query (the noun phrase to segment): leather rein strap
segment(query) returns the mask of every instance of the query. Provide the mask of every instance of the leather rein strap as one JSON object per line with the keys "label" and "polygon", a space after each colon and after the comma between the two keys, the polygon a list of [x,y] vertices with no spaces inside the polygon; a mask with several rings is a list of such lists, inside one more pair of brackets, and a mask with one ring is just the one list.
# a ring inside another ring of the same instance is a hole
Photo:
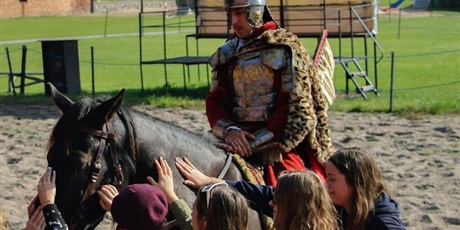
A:
{"label": "leather rein strap", "polygon": [[[99,177],[99,173],[101,168],[101,163],[104,153],[105,148],[107,145],[110,150],[112,160],[113,168],[115,172],[115,181],[117,182],[117,186],[118,190],[121,190],[121,186],[124,178],[118,158],[116,153],[115,144],[115,134],[113,128],[113,124],[110,122],[103,124],[102,130],[95,130],[90,128],[78,126],[77,129],[84,132],[96,137],[100,137],[100,143],[98,151],[95,159],[92,165],[91,174],[91,180],[88,184],[83,195],[81,200],[75,212],[76,216],[80,215],[84,209],[84,205],[86,201],[90,195],[94,194],[94,188],[93,188]],[[71,220],[72,228],[76,224]]]}
{"label": "leather rein strap", "polygon": [[217,178],[219,179],[223,179],[223,178],[226,174],[229,168],[232,161],[232,159],[233,157],[231,152],[227,152],[226,154],[227,154],[226,162],[225,162],[224,166],[219,174]]}

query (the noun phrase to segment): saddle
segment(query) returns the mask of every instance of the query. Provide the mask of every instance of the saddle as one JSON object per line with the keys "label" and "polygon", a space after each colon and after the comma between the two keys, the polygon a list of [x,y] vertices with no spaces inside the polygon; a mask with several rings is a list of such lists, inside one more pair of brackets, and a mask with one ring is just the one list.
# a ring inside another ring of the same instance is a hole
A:
{"label": "saddle", "polygon": [[254,164],[250,163],[240,156],[238,155],[233,155],[233,161],[234,163],[238,168],[242,174],[244,180],[252,183],[257,184],[265,185],[265,182],[263,178],[264,172],[264,168],[262,165]]}

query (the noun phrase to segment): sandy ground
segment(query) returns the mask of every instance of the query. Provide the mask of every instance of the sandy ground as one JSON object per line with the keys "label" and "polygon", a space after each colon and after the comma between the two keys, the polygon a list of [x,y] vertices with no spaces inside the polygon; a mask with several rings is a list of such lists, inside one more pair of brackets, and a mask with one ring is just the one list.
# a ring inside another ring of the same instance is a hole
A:
{"label": "sandy ground", "polygon": [[[386,114],[337,113],[332,111],[330,118],[333,142],[336,148],[357,146],[369,149],[374,155],[403,209],[402,218],[408,229],[460,229],[460,116],[432,116],[417,120],[409,120]],[[14,229],[23,229],[27,220],[26,206],[34,196],[38,180],[46,166],[45,147],[50,133],[59,116],[57,107],[47,106],[0,105],[0,206]],[[149,106],[135,107],[150,114],[175,123],[197,133],[208,132],[208,127],[204,112],[179,109],[161,109]],[[107,219],[98,229],[110,229]]]}

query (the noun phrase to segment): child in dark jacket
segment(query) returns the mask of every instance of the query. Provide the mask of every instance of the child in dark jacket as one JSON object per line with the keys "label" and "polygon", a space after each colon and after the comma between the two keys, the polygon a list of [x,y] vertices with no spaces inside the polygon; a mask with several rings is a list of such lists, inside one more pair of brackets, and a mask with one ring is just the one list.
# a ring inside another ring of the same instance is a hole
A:
{"label": "child in dark jacket", "polygon": [[389,187],[384,179],[380,170],[371,155],[365,150],[358,148],[345,148],[336,152],[330,157],[326,165],[326,183],[329,194],[337,208],[343,224],[343,229],[363,230],[396,229],[394,230],[406,229],[400,217],[401,209],[399,204],[391,198],[391,193]]}
{"label": "child in dark jacket", "polygon": [[[245,181],[226,181],[226,183],[234,188],[252,202],[252,204],[264,214],[273,218],[274,229],[281,230],[299,229],[310,230],[336,230],[340,228],[337,218],[337,214],[332,201],[328,195],[326,189],[320,177],[311,171],[283,171],[278,178],[277,187],[253,184]],[[176,166],[185,178],[184,184],[194,187],[201,187],[208,184],[218,183],[222,183],[223,180],[205,175],[197,169],[194,166],[187,158],[175,158]]]}

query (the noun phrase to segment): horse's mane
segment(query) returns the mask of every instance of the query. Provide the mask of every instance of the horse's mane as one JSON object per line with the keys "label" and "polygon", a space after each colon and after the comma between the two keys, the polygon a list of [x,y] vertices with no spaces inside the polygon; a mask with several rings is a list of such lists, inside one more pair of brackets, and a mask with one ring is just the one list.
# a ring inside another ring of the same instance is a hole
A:
{"label": "horse's mane", "polygon": [[[172,132],[185,134],[188,138],[193,140],[193,142],[197,144],[197,146],[209,147],[213,146],[214,148],[216,143],[216,138],[213,137],[215,136],[209,135],[205,135],[197,133],[195,133],[183,127],[171,122],[152,116],[151,115],[141,111],[135,110],[137,109],[132,109],[132,111],[138,115],[144,118],[144,119],[152,121],[154,123],[159,123],[161,127],[162,126],[167,128],[166,129]],[[174,143],[178,145],[184,144],[185,143],[179,142]],[[187,148],[189,147],[184,147]]]}
{"label": "horse's mane", "polygon": [[136,158],[137,154],[139,151],[137,133],[137,129],[135,125],[134,120],[132,116],[132,112],[133,110],[129,107],[123,104],[117,114],[119,114],[118,115],[122,121],[128,133],[130,148],[129,152],[130,152],[131,159],[135,162],[136,162]]}
{"label": "horse's mane", "polygon": [[[56,157],[62,157],[69,156],[71,148],[70,141],[75,133],[80,121],[94,109],[103,102],[109,98],[105,97],[100,97],[95,99],[88,97],[83,97],[66,110],[55,126],[52,132],[47,145],[47,149],[49,153],[47,157],[49,164]],[[116,114],[122,122],[129,138],[129,150],[131,158],[135,163],[139,153],[139,148],[138,131],[135,124],[134,116],[139,117],[143,117],[143,119],[159,124],[169,132],[185,134],[189,140],[199,148],[215,148],[216,139],[209,135],[197,134],[174,123],[163,120],[132,108],[124,104],[122,104],[119,110]],[[176,142],[175,145],[179,146],[183,145],[181,149],[187,149],[191,146],[184,146],[191,143]],[[52,146],[60,146],[60,151],[49,151]],[[58,139],[60,143],[56,143]]]}
{"label": "horse's mane", "polygon": [[[87,97],[83,97],[67,110],[63,114],[53,129],[48,142],[47,147],[48,153],[52,145],[56,144],[57,137],[59,137],[64,150],[61,154],[68,155],[70,154],[70,142],[71,136],[75,131],[79,121],[87,115],[95,108],[108,98],[106,97],[101,97],[94,99]],[[117,113],[117,114],[122,121],[128,133],[130,145],[130,153],[133,160],[136,158],[136,154],[138,151],[137,130],[132,116],[132,109],[126,105],[122,105]],[[54,156],[47,155],[48,161],[49,163]]]}

